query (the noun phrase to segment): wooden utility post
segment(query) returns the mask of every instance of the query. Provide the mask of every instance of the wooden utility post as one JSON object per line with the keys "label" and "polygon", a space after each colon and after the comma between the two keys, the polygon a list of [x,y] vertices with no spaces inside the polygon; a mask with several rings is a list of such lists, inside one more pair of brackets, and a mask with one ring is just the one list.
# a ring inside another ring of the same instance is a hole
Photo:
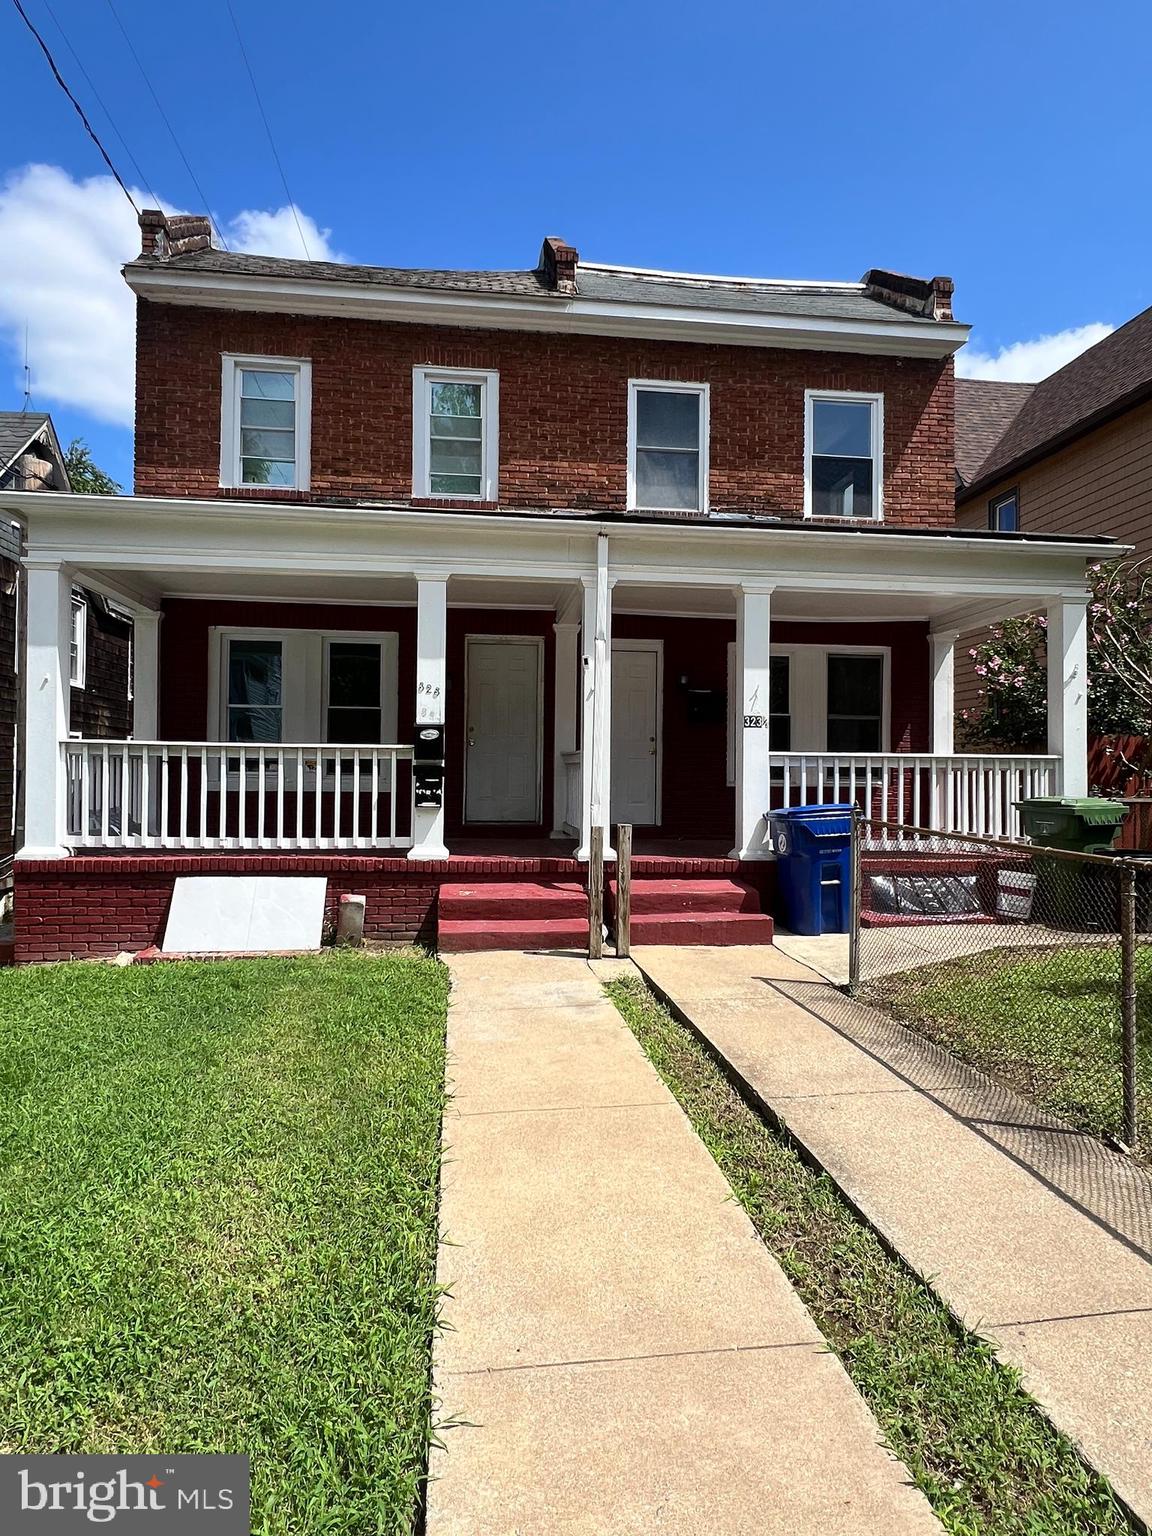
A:
{"label": "wooden utility post", "polygon": [[589,958],[594,959],[603,958],[604,877],[604,828],[599,825],[593,825],[590,831],[588,877],[589,917]]}
{"label": "wooden utility post", "polygon": [[631,868],[633,829],[630,824],[620,824],[617,829],[617,882],[616,905],[616,951],[618,957],[626,957],[630,954]]}

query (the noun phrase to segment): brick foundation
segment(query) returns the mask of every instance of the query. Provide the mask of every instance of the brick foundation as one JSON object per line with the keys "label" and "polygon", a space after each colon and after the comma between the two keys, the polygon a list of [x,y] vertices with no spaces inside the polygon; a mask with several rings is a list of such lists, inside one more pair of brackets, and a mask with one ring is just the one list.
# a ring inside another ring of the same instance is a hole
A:
{"label": "brick foundation", "polygon": [[[365,934],[368,939],[435,943],[437,897],[441,883],[505,881],[528,878],[582,878],[586,867],[571,858],[467,857],[435,862],[389,857],[301,855],[101,856],[16,863],[15,957],[19,964],[113,955],[123,950],[136,951],[162,941],[173,886],[178,875],[306,875],[327,877],[326,918],[335,921],[338,898],[347,892],[366,895]],[[758,888],[764,904],[774,889],[774,865],[768,862],[746,863],[720,858],[637,857],[632,864],[636,876],[679,878],[737,876]]]}

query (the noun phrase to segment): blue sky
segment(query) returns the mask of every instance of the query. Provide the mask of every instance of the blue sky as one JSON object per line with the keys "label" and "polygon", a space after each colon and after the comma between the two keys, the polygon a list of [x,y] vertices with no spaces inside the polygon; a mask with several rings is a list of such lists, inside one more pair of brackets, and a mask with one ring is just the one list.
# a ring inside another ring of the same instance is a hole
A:
{"label": "blue sky", "polygon": [[[956,278],[958,316],[974,324],[975,371],[1036,378],[1152,301],[1149,197],[1152,7],[1126,0],[1093,10],[1066,0],[1019,3],[758,4],[604,3],[379,4],[366,0],[232,0],[311,246],[363,262],[444,266],[531,266],[544,233],[565,235],[588,259],[692,270],[853,280],[872,264]],[[6,64],[0,123],[0,407],[19,407],[24,328],[27,324],[35,406],[52,410],[64,437],[82,433],[115,476],[129,485],[131,314],[110,275],[135,250],[134,218],[15,12],[0,9],[0,45]],[[223,0],[113,0],[218,219],[238,244],[301,254]],[[201,202],[104,0],[23,0],[131,186],[146,182],[167,205],[198,211]],[[53,21],[53,11],[139,165],[134,166]]]}

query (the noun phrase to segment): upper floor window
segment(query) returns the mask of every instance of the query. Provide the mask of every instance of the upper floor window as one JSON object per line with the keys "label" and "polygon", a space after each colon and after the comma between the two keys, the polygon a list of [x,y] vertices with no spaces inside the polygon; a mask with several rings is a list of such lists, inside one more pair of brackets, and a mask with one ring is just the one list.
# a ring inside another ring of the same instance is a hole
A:
{"label": "upper floor window", "polygon": [[705,511],[707,507],[708,465],[708,385],[631,380],[629,387],[628,437],[628,509],[658,511]]}
{"label": "upper floor window", "polygon": [[989,503],[989,529],[997,531],[1017,531],[1019,527],[1018,498],[1017,490],[1013,490],[993,499]]}
{"label": "upper floor window", "polygon": [[84,596],[74,592],[71,600],[69,674],[70,686],[84,689],[86,682],[86,651],[88,606]]}
{"label": "upper floor window", "polygon": [[877,519],[882,517],[883,396],[846,392],[826,393],[807,391],[806,396],[805,516]]}
{"label": "upper floor window", "polygon": [[288,489],[308,489],[310,477],[310,365],[306,360],[225,355],[223,362],[221,453],[221,484],[225,486],[263,486]]}
{"label": "upper floor window", "polygon": [[417,497],[461,498],[495,502],[498,498],[498,374],[494,372],[416,368],[414,378],[413,494]]}

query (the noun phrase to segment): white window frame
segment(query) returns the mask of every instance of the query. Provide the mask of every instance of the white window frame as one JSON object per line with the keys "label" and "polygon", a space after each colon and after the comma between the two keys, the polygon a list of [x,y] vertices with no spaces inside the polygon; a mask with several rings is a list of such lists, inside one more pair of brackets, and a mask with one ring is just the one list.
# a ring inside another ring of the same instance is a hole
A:
{"label": "white window frame", "polygon": [[[412,492],[414,498],[455,501],[497,502],[499,498],[499,372],[492,370],[458,369],[418,365],[413,368],[413,419]],[[434,492],[431,488],[431,388],[439,383],[467,383],[481,385],[482,487],[480,493]]]}
{"label": "white window frame", "polygon": [[379,643],[381,648],[381,745],[395,745],[398,726],[398,630],[279,629],[256,627],[215,627],[210,631],[209,658],[209,728],[216,731],[216,741],[228,741],[228,646],[232,640],[268,640],[282,643],[282,701],[281,706],[282,744],[322,744],[327,740],[328,654],[330,642]]}
{"label": "white window frame", "polygon": [[[988,505],[989,518],[988,523],[990,531],[997,531],[1020,532],[1020,515],[1019,492],[1018,486],[1013,488],[990,499]],[[1000,509],[1010,502],[1014,504],[1014,528],[1007,530],[1000,527]]]}
{"label": "white window frame", "polygon": [[[662,512],[684,515],[693,511],[705,515],[709,509],[709,492],[710,386],[706,383],[669,380],[629,379],[628,385],[627,430],[627,475],[626,498],[627,510],[637,512]],[[637,395],[641,391],[697,395],[699,404],[698,494],[696,508],[667,508],[639,505],[637,497],[636,473],[637,451]]]}
{"label": "white window frame", "polygon": [[[804,501],[803,514],[805,518],[830,516],[847,524],[865,524],[869,521],[882,521],[884,514],[883,502],[884,480],[883,446],[884,440],[884,393],[805,389],[804,440]],[[871,428],[871,454],[873,465],[873,509],[870,518],[835,514],[815,514],[813,510],[812,466],[814,441],[814,404],[823,401],[833,402],[868,403],[872,405]]]}
{"label": "white window frame", "polygon": [[[311,363],[310,359],[224,353],[222,357],[220,487],[253,490],[281,490],[286,493],[310,490],[310,458],[312,402]],[[242,481],[240,425],[240,395],[239,376],[242,369],[292,373],[296,376],[295,399],[295,431],[296,477],[294,487],[266,487],[248,484]]]}
{"label": "white window frame", "polygon": [[[87,600],[82,593],[74,591],[71,595],[70,639],[69,658],[69,680],[71,688],[86,689],[87,638],[89,605]],[[76,659],[74,669],[72,664],[71,647],[74,642],[76,649]]]}
{"label": "white window frame", "polygon": [[[789,752],[828,755],[828,657],[844,655],[879,656],[883,662],[881,745],[878,753],[834,754],[843,757],[885,755],[891,753],[891,646],[844,644],[812,644],[797,642],[770,646],[770,657],[785,656],[789,658],[789,712],[792,724],[792,742]],[[736,703],[740,694],[735,642],[729,642],[728,752],[726,781],[729,786],[735,784],[735,757],[737,748]],[[769,739],[769,752],[780,751]]]}

